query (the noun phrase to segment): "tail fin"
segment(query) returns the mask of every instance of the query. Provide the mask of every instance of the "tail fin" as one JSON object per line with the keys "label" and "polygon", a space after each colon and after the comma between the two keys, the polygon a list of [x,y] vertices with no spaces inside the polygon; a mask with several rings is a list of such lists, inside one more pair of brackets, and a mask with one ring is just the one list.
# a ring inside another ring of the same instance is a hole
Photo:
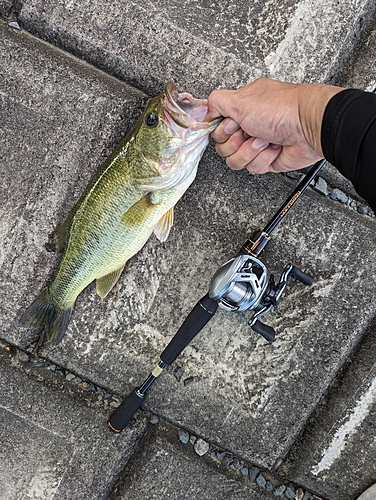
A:
{"label": "tail fin", "polygon": [[34,326],[47,325],[47,332],[53,343],[57,344],[61,341],[64,335],[73,310],[73,306],[66,309],[59,308],[52,300],[47,287],[45,287],[40,293],[34,301],[22,315],[19,321],[25,326]]}

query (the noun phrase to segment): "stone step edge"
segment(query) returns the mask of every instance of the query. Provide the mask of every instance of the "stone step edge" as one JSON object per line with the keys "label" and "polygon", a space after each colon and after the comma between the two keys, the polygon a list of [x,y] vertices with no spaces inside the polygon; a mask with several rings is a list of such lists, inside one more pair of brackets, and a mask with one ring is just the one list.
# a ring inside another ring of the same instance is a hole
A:
{"label": "stone step edge", "polygon": [[[284,479],[274,472],[262,469],[256,465],[237,456],[229,450],[220,447],[206,441],[201,437],[191,433],[187,430],[169,422],[176,430],[179,440],[183,445],[192,446],[196,454],[201,457],[205,456],[214,467],[220,465],[223,472],[230,475],[232,479],[239,481],[246,485],[248,481],[262,490],[270,492],[279,500],[326,500],[301,486]],[[89,380],[85,380],[75,373],[31,352],[23,350],[0,339],[0,348],[8,354],[16,368],[45,383],[51,381],[68,384],[71,390],[78,391],[80,396],[99,406],[109,414],[117,408],[121,402],[121,396],[113,393],[104,387],[99,386]],[[150,424],[155,425],[162,419],[159,415],[148,410],[151,415]],[[107,431],[105,421],[102,430]]]}

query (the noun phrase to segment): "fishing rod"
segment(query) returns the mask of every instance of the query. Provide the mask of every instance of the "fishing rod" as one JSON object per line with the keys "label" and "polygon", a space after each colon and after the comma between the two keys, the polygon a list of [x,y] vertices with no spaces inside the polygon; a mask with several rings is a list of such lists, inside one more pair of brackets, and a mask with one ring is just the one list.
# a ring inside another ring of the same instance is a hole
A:
{"label": "fishing rod", "polygon": [[127,425],[142,404],[147,391],[166,367],[172,364],[184,349],[212,318],[219,307],[225,311],[242,312],[248,310],[254,311],[254,316],[248,321],[251,328],[271,343],[275,338],[275,331],[272,327],[265,324],[258,319],[272,310],[280,300],[287,284],[287,279],[291,275],[306,285],[312,285],[313,281],[312,277],[291,264],[286,265],[277,284],[273,276],[258,257],[270,240],[270,235],[275,228],[282,220],[326,163],[325,159],[316,163],[299,183],[289,197],[263,229],[255,232],[246,241],[241,248],[237,256],[229,260],[218,269],[212,279],[208,293],[197,302],[175,335],[160,356],[160,360],[142,385],[132,391],[112,414],[108,421],[109,428],[119,434]]}

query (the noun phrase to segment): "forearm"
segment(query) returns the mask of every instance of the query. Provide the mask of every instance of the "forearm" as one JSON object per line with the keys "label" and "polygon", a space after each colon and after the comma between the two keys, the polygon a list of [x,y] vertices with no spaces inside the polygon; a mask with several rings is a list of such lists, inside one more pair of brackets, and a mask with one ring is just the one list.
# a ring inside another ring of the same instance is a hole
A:
{"label": "forearm", "polygon": [[355,90],[347,90],[334,96],[329,102],[324,112],[321,133],[321,140],[324,156],[346,177],[351,181],[359,194],[364,197],[374,210],[376,210],[376,94]]}

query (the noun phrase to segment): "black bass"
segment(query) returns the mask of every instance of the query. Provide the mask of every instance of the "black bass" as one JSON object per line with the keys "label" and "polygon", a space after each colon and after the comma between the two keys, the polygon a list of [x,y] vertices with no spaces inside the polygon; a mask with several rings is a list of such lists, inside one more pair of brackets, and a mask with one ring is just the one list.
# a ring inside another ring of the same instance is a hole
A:
{"label": "black bass", "polygon": [[221,119],[208,122],[203,121],[207,111],[207,100],[196,99],[187,93],[179,93],[175,85],[169,81],[162,94],[150,100],[144,112],[129,134],[98,171],[77,203],[72,209],[63,223],[57,226],[52,238],[57,250],[63,252],[56,274],[21,317],[21,323],[27,326],[47,325],[48,334],[54,343],[59,343],[64,336],[77,296],[95,279],[98,294],[104,298],[116,283],[127,261],[141,249],[153,232],[161,242],[166,240],[173,222],[173,212],[174,206],[195,178],[199,161],[209,141],[209,133],[215,129]]}

